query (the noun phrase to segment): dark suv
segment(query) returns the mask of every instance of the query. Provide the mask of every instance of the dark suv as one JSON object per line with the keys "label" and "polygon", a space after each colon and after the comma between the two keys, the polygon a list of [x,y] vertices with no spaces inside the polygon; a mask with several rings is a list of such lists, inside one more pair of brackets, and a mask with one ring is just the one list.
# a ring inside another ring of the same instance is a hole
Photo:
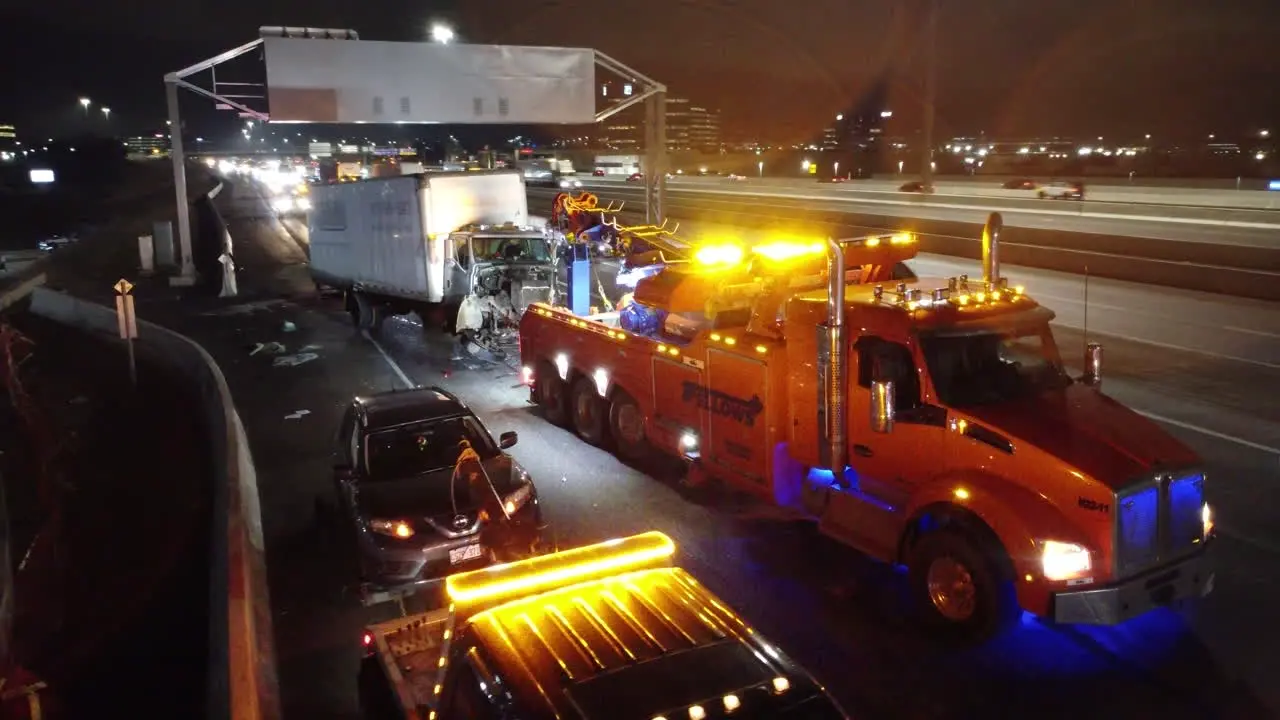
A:
{"label": "dark suv", "polygon": [[[517,443],[516,432],[504,432],[496,442],[472,411],[455,396],[437,387],[383,393],[355,398],[343,416],[337,439],[334,474],[341,514],[354,527],[366,600],[374,593],[412,588],[436,581],[451,573],[483,566],[537,547],[544,529],[536,489],[529,475],[504,451]],[[504,547],[489,547],[498,536],[507,541]]]}

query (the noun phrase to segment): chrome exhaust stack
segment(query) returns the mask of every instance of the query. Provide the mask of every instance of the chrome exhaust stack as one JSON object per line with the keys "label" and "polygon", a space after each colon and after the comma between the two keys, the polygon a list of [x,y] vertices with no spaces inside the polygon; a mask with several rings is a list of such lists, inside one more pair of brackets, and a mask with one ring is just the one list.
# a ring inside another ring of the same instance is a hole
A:
{"label": "chrome exhaust stack", "polygon": [[820,438],[820,447],[825,446],[826,463],[838,478],[847,465],[847,437],[846,397],[847,351],[844,337],[845,293],[845,256],[843,245],[830,237],[827,241],[828,249],[828,295],[827,322],[818,329],[818,374],[822,396],[819,407],[823,417],[820,424],[824,437]]}
{"label": "chrome exhaust stack", "polygon": [[992,212],[989,216],[984,227],[982,237],[982,261],[983,283],[987,288],[998,287],[1000,282],[999,240],[1003,227],[1002,215],[998,212]]}

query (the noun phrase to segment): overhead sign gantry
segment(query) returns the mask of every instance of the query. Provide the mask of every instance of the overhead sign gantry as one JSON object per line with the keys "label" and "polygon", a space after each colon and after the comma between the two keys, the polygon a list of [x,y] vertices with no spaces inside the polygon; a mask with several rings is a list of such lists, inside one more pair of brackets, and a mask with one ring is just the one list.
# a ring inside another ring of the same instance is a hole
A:
{"label": "overhead sign gantry", "polygon": [[[594,124],[639,103],[646,103],[646,213],[648,222],[661,222],[665,201],[666,147],[665,110],[666,86],[595,49],[374,41],[360,40],[355,30],[294,27],[262,27],[256,40],[165,76],[172,141],[178,230],[181,246],[181,274],[174,284],[193,284],[194,276],[178,88],[184,88],[249,118],[271,123],[394,124]],[[215,68],[260,48],[266,71],[266,84],[217,82]],[[601,67],[634,84],[637,93],[597,113],[595,67]],[[208,71],[213,77],[212,90],[196,84],[192,78]],[[246,86],[261,88],[262,95],[244,94],[237,89]],[[235,88],[236,92],[222,92],[221,87]]]}

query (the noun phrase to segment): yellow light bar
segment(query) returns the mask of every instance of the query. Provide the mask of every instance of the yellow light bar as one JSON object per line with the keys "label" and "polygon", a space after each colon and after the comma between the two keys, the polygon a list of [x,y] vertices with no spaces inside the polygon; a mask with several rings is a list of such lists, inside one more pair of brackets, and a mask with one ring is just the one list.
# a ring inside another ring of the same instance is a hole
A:
{"label": "yellow light bar", "polygon": [[890,242],[893,245],[903,245],[915,242],[915,236],[909,232],[905,232],[903,233],[897,233],[891,237]]}
{"label": "yellow light bar", "polygon": [[737,245],[709,245],[699,248],[695,253],[694,258],[699,264],[713,266],[730,266],[740,264],[744,257],[743,248]]}
{"label": "yellow light bar", "polygon": [[771,261],[780,262],[800,257],[826,253],[826,244],[816,242],[808,243],[780,241],[753,246],[752,252]]}
{"label": "yellow light bar", "polygon": [[646,533],[469,572],[449,576],[446,580],[446,592],[452,602],[467,603],[531,594],[591,579],[615,574],[672,556],[676,549],[673,541],[662,532],[652,531]]}

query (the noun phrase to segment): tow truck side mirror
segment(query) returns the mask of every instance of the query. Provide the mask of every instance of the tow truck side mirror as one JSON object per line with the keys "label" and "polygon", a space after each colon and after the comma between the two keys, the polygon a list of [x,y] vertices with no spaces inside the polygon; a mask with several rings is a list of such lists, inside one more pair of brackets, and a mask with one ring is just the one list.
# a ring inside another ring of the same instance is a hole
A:
{"label": "tow truck side mirror", "polygon": [[514,431],[509,431],[501,434],[499,438],[499,445],[501,449],[507,449],[512,447],[518,443],[518,434]]}
{"label": "tow truck side mirror", "polygon": [[892,431],[895,417],[894,396],[895,387],[893,381],[875,380],[870,384],[870,427],[873,433],[886,434]]}
{"label": "tow truck side mirror", "polygon": [[1100,343],[1089,343],[1086,348],[1084,360],[1084,370],[1081,380],[1084,383],[1095,387],[1100,386],[1102,378],[1101,374],[1103,358],[1103,349]]}

